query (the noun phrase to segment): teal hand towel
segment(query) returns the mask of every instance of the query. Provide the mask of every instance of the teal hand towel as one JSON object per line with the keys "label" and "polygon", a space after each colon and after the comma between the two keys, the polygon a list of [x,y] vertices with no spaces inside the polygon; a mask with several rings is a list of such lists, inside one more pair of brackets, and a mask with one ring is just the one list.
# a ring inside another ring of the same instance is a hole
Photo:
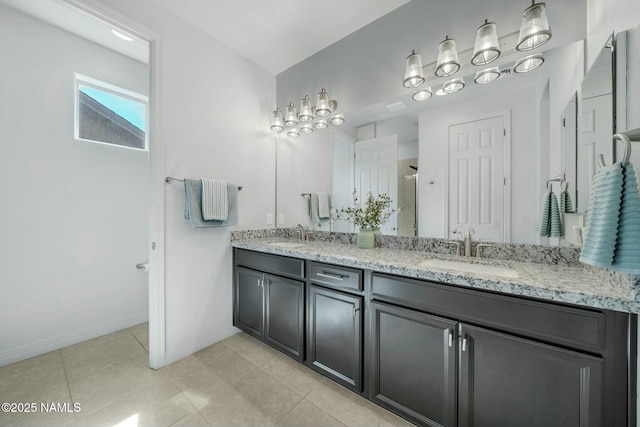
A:
{"label": "teal hand towel", "polygon": [[621,164],[616,163],[610,166],[599,169],[594,176],[591,188],[583,245],[580,256],[580,261],[592,265],[602,267],[610,267],[613,262],[618,230],[618,224],[621,205],[623,185],[623,176]]}
{"label": "teal hand towel", "polygon": [[568,191],[565,190],[561,192],[560,197],[560,213],[572,213],[574,212],[572,200],[570,195]]}
{"label": "teal hand towel", "polygon": [[628,162],[624,169],[623,176],[623,186],[617,238],[613,262],[610,269],[621,272],[635,274],[640,274],[640,197],[637,178],[633,165]]}
{"label": "teal hand towel", "polygon": [[237,185],[227,183],[227,193],[228,212],[226,220],[204,220],[202,213],[202,180],[198,179],[190,179],[186,178],[184,181],[185,203],[184,208],[184,218],[193,228],[222,227],[237,225]]}
{"label": "teal hand towel", "polygon": [[551,202],[553,195],[549,190],[543,197],[542,204],[542,208],[539,220],[538,229],[538,234],[543,237],[549,237],[551,230]]}
{"label": "teal hand towel", "polygon": [[560,212],[557,199],[553,193],[551,193],[549,215],[550,219],[549,230],[549,237],[563,237],[563,229]]}

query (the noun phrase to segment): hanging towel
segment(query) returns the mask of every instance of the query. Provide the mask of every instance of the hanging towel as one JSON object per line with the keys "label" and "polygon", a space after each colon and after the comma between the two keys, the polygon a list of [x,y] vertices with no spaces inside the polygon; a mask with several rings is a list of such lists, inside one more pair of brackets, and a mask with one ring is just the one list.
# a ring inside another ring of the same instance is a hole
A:
{"label": "hanging towel", "polygon": [[640,274],[640,197],[637,178],[633,165],[628,162],[623,171],[623,187],[617,237],[613,262],[610,269],[621,272],[635,274]]}
{"label": "hanging towel", "polygon": [[202,213],[202,180],[198,179],[191,179],[185,178],[184,183],[185,196],[184,217],[186,221],[190,224],[192,228],[219,227],[231,226],[237,224],[237,196],[238,190],[237,185],[227,183],[228,214],[226,221],[216,220],[204,220]]}
{"label": "hanging towel", "polygon": [[584,233],[584,239],[579,261],[592,265],[602,267],[611,267],[614,259],[623,189],[623,171],[620,163],[616,163],[610,166],[600,168],[594,176],[591,188],[587,216],[587,221]]}
{"label": "hanging towel", "polygon": [[574,213],[574,211],[571,197],[569,192],[567,191],[568,185],[565,181],[562,184],[562,191],[560,195],[560,206],[559,206],[561,214],[568,213]]}
{"label": "hanging towel", "polygon": [[563,237],[563,228],[557,199],[555,195],[551,192],[549,217],[550,217],[549,233],[549,237]]}
{"label": "hanging towel", "polygon": [[320,220],[325,220],[330,218],[330,211],[329,194],[322,192],[317,193],[318,201],[318,216]]}
{"label": "hanging towel", "polygon": [[206,179],[202,179],[202,215],[204,220],[215,220],[226,221],[228,214],[228,202],[227,183],[219,180]]}
{"label": "hanging towel", "polygon": [[539,220],[538,230],[538,234],[543,237],[549,237],[551,229],[551,220],[550,216],[551,212],[551,202],[553,195],[552,191],[547,191],[543,197],[541,214]]}

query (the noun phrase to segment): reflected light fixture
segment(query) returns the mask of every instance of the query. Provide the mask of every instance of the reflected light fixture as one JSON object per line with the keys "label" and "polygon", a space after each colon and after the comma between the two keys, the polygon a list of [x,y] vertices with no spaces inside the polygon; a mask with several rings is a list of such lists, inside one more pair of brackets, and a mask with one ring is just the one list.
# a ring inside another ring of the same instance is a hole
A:
{"label": "reflected light fixture", "polygon": [[287,131],[287,136],[292,137],[292,138],[299,137],[300,135],[299,131],[296,128],[292,128]]}
{"label": "reflected light fixture", "polygon": [[540,46],[549,41],[552,35],[545,10],[547,4],[543,3],[535,4],[535,0],[532,0],[532,5],[522,13],[522,18],[516,50],[521,51],[525,51],[532,50]]}
{"label": "reflected light fixture", "polygon": [[279,133],[283,131],[284,129],[284,125],[281,113],[281,111],[278,106],[274,112],[273,111],[273,116],[271,128],[274,132]]}
{"label": "reflected light fixture", "polygon": [[313,123],[313,127],[316,129],[320,130],[325,129],[328,127],[328,123],[326,119],[321,119]]}
{"label": "reflected light fixture", "polygon": [[443,88],[438,89],[435,93],[436,95],[437,96],[442,96],[447,95],[449,94],[445,92],[444,93]]}
{"label": "reflected light fixture", "polygon": [[284,119],[284,123],[286,127],[292,127],[297,126],[298,122],[296,108],[293,102],[289,102],[291,103],[286,107],[286,114]]}
{"label": "reflected light fixture", "polygon": [[330,123],[334,125],[341,125],[344,123],[345,119],[344,120],[344,115],[340,113],[341,114],[337,114],[330,119]]}
{"label": "reflected light fixture", "polygon": [[302,122],[307,122],[313,120],[313,116],[310,99],[308,95],[304,95],[306,96],[301,100],[300,107],[300,113],[298,117],[298,119]]}
{"label": "reflected light fixture", "polygon": [[311,123],[306,123],[300,127],[300,132],[307,134],[309,134],[313,132],[313,127]]}
{"label": "reflected light fixture", "polygon": [[403,83],[404,87],[409,88],[414,88],[420,86],[425,80],[423,72],[423,67],[420,55],[415,52],[415,50],[412,50],[412,53],[407,57],[406,62],[406,66],[404,79]]}
{"label": "reflected light fixture", "polygon": [[444,83],[442,89],[444,93],[450,94],[458,92],[464,88],[465,87],[465,83],[463,79],[464,78],[454,78]]}
{"label": "reflected light fixture", "polygon": [[532,71],[540,67],[544,63],[544,59],[542,54],[533,54],[517,60],[514,66],[514,73],[524,73]]}
{"label": "reflected light fixture", "polygon": [[436,76],[441,77],[449,76],[455,73],[460,69],[460,65],[458,61],[458,57],[456,49],[455,40],[446,36],[445,40],[440,43],[438,50],[439,50],[437,59],[437,63],[435,72]]}
{"label": "reflected light fixture", "polygon": [[473,55],[471,61],[472,65],[486,65],[496,60],[500,56],[501,52],[499,48],[498,36],[497,35],[496,24],[485,19],[485,23],[477,29]]}
{"label": "reflected light fixture", "polygon": [[433,94],[431,88],[427,88],[420,90],[412,95],[412,99],[417,102],[422,102],[427,100],[431,98]]}
{"label": "reflected light fixture", "polygon": [[490,83],[494,81],[500,77],[501,73],[498,67],[493,67],[477,72],[473,81],[478,84],[485,84]]}

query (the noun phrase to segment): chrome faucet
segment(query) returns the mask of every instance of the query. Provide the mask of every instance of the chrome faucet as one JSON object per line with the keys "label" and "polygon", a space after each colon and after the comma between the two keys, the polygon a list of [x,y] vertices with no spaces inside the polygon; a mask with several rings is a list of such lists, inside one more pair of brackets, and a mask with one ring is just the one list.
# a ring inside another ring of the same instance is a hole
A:
{"label": "chrome faucet", "polygon": [[300,240],[302,240],[306,242],[308,241],[308,235],[307,231],[304,226],[300,225],[302,224],[297,224],[296,227],[296,231],[298,235]]}

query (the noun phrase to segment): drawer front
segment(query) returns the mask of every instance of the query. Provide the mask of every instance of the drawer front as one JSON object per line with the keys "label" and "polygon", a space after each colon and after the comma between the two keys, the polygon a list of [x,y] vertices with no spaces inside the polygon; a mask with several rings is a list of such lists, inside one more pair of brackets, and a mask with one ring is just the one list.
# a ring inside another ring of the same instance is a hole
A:
{"label": "drawer front", "polygon": [[309,265],[308,277],[312,282],[330,287],[339,289],[354,290],[359,292],[363,290],[363,274],[362,270],[354,269],[327,264],[314,262],[310,262]]}
{"label": "drawer front", "polygon": [[235,264],[249,268],[261,271],[289,277],[304,278],[304,260],[276,255],[262,253],[239,249],[235,249]]}
{"label": "drawer front", "polygon": [[372,284],[372,298],[379,299],[445,316],[457,320],[481,324],[493,328],[589,351],[603,352],[605,348],[605,313],[596,310],[582,309],[494,294],[487,292],[466,289],[455,286],[374,273]]}

